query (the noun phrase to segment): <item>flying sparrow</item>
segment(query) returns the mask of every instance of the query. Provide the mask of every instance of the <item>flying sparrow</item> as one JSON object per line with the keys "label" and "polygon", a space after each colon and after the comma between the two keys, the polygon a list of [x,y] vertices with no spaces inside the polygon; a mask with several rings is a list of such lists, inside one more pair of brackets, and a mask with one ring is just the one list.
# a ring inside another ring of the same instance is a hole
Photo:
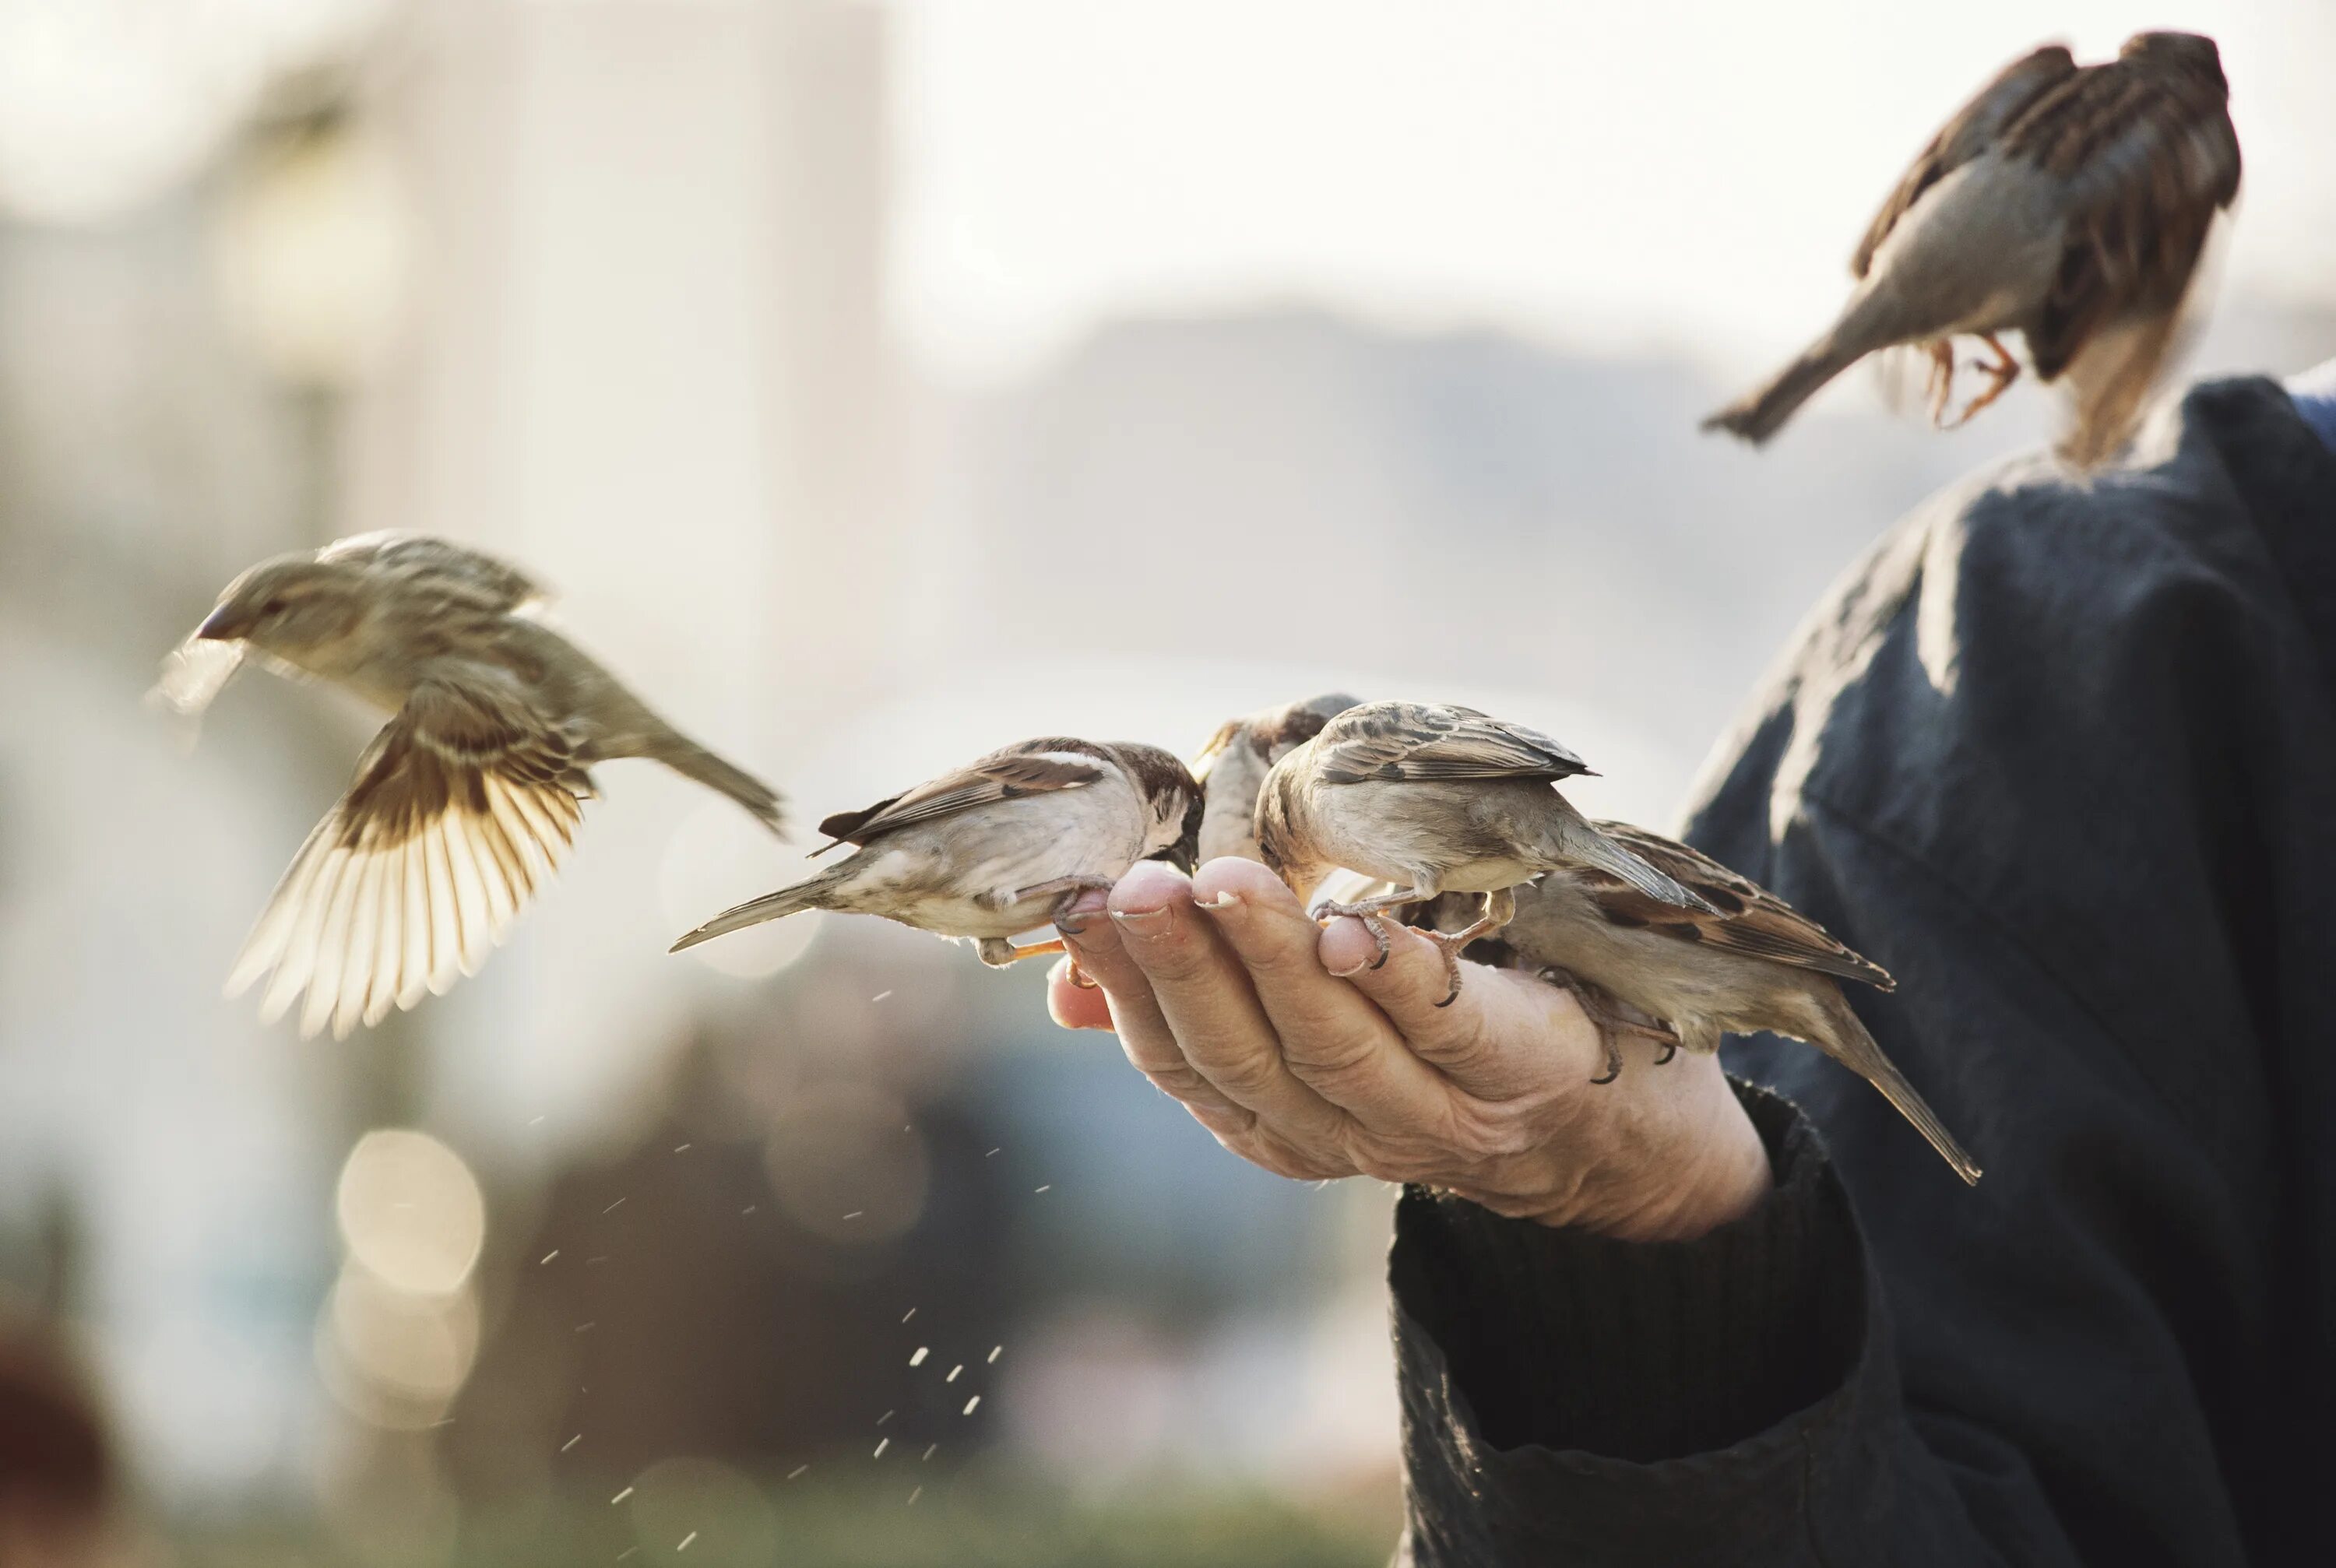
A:
{"label": "flying sparrow", "polygon": [[[1676,1046],[1698,1053],[1715,1051],[1724,1033],[1769,1032],[1813,1044],[1872,1083],[1968,1183],[1976,1183],[1981,1172],[1880,1047],[1844,999],[1839,981],[1848,979],[1890,991],[1895,983],[1885,970],[1851,950],[1773,894],[1688,846],[1621,822],[1599,822],[1599,831],[1698,895],[1706,908],[1691,911],[1668,906],[1604,870],[1582,865],[1561,867],[1514,891],[1515,914],[1497,938],[1515,963],[1573,991],[1604,1034],[1607,1083],[1621,1072],[1617,1032],[1647,1035],[1664,1045],[1664,1062]],[[1441,906],[1418,912],[1443,924],[1465,918],[1464,912]]]}
{"label": "flying sparrow", "polygon": [[1426,932],[1443,951],[1453,1001],[1461,989],[1458,953],[1469,941],[1502,930],[1514,910],[1510,890],[1545,871],[1585,865],[1613,875],[1660,904],[1708,912],[1699,896],[1590,824],[1552,786],[1590,771],[1576,755],[1545,735],[1464,707],[1404,703],[1373,703],[1348,708],[1271,765],[1259,791],[1253,828],[1263,862],[1305,899],[1334,867],[1395,883],[1393,890],[1356,901],[1322,903],[1319,914],[1359,916],[1378,944],[1381,964],[1390,950],[1380,911],[1455,892],[1482,894],[1479,918],[1461,933]]}
{"label": "flying sparrow", "polygon": [[2020,369],[1997,335],[2019,330],[2039,381],[2068,376],[2075,417],[2061,451],[2079,464],[2100,462],[2125,438],[2173,338],[2180,307],[2216,213],[2231,205],[2240,186],[2241,160],[2215,44],[2194,34],[2151,32],[2128,39],[2115,61],[2079,68],[2065,46],[2048,45],[2009,65],[1944,126],[1916,158],[1874,219],[1851,261],[1856,287],[1833,326],[1767,385],[1704,422],[1758,444],[1772,436],[1807,398],[1865,354],[1906,344],[1924,345],[1932,357],[1932,418],[1942,420],[1954,370],[1952,336],[1977,335],[1993,353],[1989,385],[1955,423],[1963,423],[2002,394]]}
{"label": "flying sparrow", "polygon": [[1017,947],[1010,938],[1051,921],[1060,923],[1082,891],[1109,889],[1135,861],[1162,856],[1191,870],[1202,810],[1201,791],[1180,759],[1153,745],[1050,737],[1020,742],[866,809],[831,815],[819,825],[833,841],[817,854],[851,843],[856,852],[812,878],[726,911],[675,941],[675,952],[742,928],[813,909],[875,915],[948,937],[974,940],[982,962],[996,966],[1064,949],[1059,940]]}
{"label": "flying sparrow", "polygon": [[158,695],[184,712],[200,712],[248,656],[282,673],[329,680],[394,715],[365,752],[351,787],[307,839],[246,941],[226,985],[230,997],[268,975],[261,1018],[272,1023],[306,990],[299,1027],[309,1037],[329,1019],[338,1037],[472,973],[567,852],[592,784],[588,769],[605,758],[649,757],[731,798],[774,832],[781,831],[781,799],[768,787],[676,731],[543,618],[544,592],[515,568],[443,539],[378,532],[262,562],[238,578],[166,667]]}
{"label": "flying sparrow", "polygon": [[1335,715],[1359,705],[1359,699],[1342,694],[1327,694],[1230,720],[1214,734],[1193,764],[1193,773],[1203,787],[1204,808],[1198,836],[1197,860],[1203,862],[1230,856],[1258,862],[1262,860],[1254,832],[1255,803],[1268,769],[1291,749],[1313,737]]}

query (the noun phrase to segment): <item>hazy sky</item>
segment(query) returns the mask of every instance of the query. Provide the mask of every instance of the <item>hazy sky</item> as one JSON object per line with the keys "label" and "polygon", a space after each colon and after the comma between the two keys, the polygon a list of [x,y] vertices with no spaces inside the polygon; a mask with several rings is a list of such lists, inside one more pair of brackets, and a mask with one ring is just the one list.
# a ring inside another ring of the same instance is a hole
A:
{"label": "hazy sky", "polygon": [[1302,296],[1406,321],[1495,320],[1562,341],[1599,346],[1671,345],[1729,363],[1766,357],[1813,333],[1843,297],[1847,255],[1880,198],[1931,131],[2005,60],[2055,35],[2094,58],[2143,26],[2190,26],[2220,41],[2248,165],[2244,206],[2224,284],[2336,297],[2336,7],[2313,0],[2246,4],[1979,0],[1924,8],[1861,0],[1589,5],[1505,0],[900,0],[900,212],[893,287],[913,346],[931,363],[966,375],[1008,372],[1112,313]]}

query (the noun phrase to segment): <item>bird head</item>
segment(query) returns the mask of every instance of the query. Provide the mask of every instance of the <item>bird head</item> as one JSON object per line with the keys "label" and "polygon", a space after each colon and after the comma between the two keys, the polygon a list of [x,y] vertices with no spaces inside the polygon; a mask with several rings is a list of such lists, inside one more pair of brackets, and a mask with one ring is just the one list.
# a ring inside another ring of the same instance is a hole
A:
{"label": "bird head", "polygon": [[303,554],[277,558],[257,565],[232,582],[194,635],[205,641],[242,641],[292,662],[306,665],[304,657],[350,635],[363,614],[364,603],[350,575],[337,566]]}
{"label": "bird head", "polygon": [[1201,819],[1202,792],[1183,762],[1163,748],[1132,743],[1121,743],[1114,747],[1143,797],[1147,813],[1144,859],[1163,859],[1189,872],[1195,865],[1194,850]]}
{"label": "bird head", "polygon": [[1295,747],[1313,738],[1336,715],[1358,705],[1359,700],[1345,694],[1326,694],[1236,718],[1221,726],[1196,759],[1192,770],[1204,787],[1203,813],[1196,842],[1196,852],[1202,861],[1231,855],[1254,861],[1260,858],[1251,827],[1260,789],[1268,769]]}
{"label": "bird head", "polygon": [[2120,47],[2120,59],[2151,58],[2212,70],[2215,74],[2220,75],[2219,50],[2212,38],[2201,34],[2167,31],[2137,33]]}

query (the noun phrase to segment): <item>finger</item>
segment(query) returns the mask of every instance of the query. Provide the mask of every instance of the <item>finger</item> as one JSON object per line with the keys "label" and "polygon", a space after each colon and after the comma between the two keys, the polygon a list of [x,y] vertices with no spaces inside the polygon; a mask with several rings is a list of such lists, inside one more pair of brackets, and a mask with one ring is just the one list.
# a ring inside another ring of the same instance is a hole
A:
{"label": "finger", "polygon": [[1192,905],[1192,886],[1185,875],[1160,862],[1145,862],[1131,869],[1110,894],[1110,911],[1125,950],[1151,982],[1152,991],[1187,1061],[1233,1102],[1256,1113],[1297,1147],[1339,1150],[1348,1124],[1343,1113],[1295,1076],[1282,1055],[1281,1043],[1257,998],[1245,968]]}
{"label": "finger", "polygon": [[1072,957],[1098,989],[1082,997],[1102,996],[1111,1028],[1117,1033],[1125,1057],[1159,1088],[1177,1099],[1222,1140],[1236,1137],[1250,1130],[1254,1115],[1236,1105],[1188,1062],[1158,1005],[1148,978],[1125,952],[1116,923],[1105,916],[1102,894],[1084,894],[1066,914],[1071,926],[1059,926]]}
{"label": "finger", "polygon": [[1324,929],[1319,943],[1322,964],[1382,1010],[1423,1059],[1442,1070],[1459,1089],[1484,1099],[1504,1099],[1548,1084],[1556,1076],[1588,1077],[1599,1071],[1604,1051],[1597,1032],[1570,992],[1523,971],[1462,962],[1460,995],[1446,1005],[1450,982],[1437,945],[1408,928],[1386,921],[1390,953],[1385,965],[1373,969],[1377,945],[1359,920],[1343,917]]}
{"label": "finger", "polygon": [[1110,1030],[1114,1027],[1109,1001],[1100,988],[1077,986],[1069,979],[1075,959],[1069,957],[1059,959],[1048,973],[1048,1010],[1056,1026],[1070,1030]]}
{"label": "finger", "polygon": [[1443,1114],[1450,1091],[1442,1076],[1416,1055],[1388,1015],[1356,989],[1324,968],[1321,930],[1288,887],[1262,864],[1225,858],[1203,865],[1193,879],[1195,907],[1209,912],[1215,929],[1249,971],[1252,989],[1276,1033],[1290,1072],[1331,1104],[1350,1112],[1366,1126],[1379,1129],[1431,1125]]}

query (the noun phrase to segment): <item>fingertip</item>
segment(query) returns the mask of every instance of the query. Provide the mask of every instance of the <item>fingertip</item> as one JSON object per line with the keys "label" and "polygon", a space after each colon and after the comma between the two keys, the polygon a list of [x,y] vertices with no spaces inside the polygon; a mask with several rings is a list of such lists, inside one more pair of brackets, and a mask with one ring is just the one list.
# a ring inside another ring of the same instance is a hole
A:
{"label": "fingertip", "polygon": [[1182,872],[1163,862],[1144,861],[1128,869],[1108,896],[1105,908],[1115,916],[1159,912],[1179,900],[1189,901],[1192,893],[1191,880]]}
{"label": "fingertip", "polygon": [[[1341,915],[1322,929],[1318,950],[1323,966],[1329,973],[1342,979],[1351,979],[1377,968],[1381,958],[1377,942],[1360,918]],[[1403,940],[1404,932],[1390,924],[1388,928],[1390,946]]]}
{"label": "fingertip", "polygon": [[1261,863],[1239,857],[1227,856],[1207,862],[1197,870],[1191,881],[1192,896],[1201,907],[1222,906],[1228,896],[1239,906],[1258,909],[1283,907],[1302,913],[1295,895],[1282,880]]}
{"label": "fingertip", "polygon": [[1057,960],[1049,972],[1047,999],[1050,1017],[1057,1026],[1067,1030],[1109,1030],[1112,1027],[1108,1003],[1101,990],[1078,987],[1071,979],[1073,961],[1067,957]]}

